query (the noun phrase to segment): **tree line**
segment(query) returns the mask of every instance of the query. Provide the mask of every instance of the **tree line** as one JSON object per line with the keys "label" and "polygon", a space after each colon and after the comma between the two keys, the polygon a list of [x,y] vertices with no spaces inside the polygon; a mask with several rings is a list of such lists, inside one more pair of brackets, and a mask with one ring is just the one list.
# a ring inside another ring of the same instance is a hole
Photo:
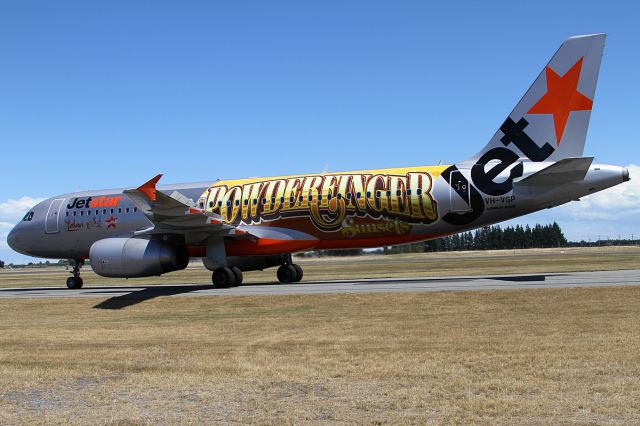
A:
{"label": "tree line", "polygon": [[[503,228],[497,225],[480,228],[476,230],[443,237],[427,241],[383,248],[383,254],[426,252],[483,250],[517,249],[534,248],[562,247],[567,245],[568,243],[559,225],[555,221],[553,224],[543,225],[538,224],[533,227],[517,225]],[[316,256],[350,256],[364,254],[362,249],[349,249],[347,250],[322,250],[314,252]]]}
{"label": "tree line", "polygon": [[466,232],[423,242],[424,251],[449,251],[482,250],[518,249],[535,248],[561,247],[566,245],[567,241],[559,225],[555,222],[546,226],[538,224],[532,228],[527,225],[523,227],[519,225],[502,228],[498,225],[478,229],[473,232]]}

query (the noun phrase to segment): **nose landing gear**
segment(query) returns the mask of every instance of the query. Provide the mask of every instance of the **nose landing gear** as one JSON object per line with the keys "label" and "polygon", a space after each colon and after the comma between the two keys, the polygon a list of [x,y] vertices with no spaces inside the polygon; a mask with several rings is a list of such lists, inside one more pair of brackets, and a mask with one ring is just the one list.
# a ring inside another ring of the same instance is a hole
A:
{"label": "nose landing gear", "polygon": [[69,289],[78,289],[82,288],[83,284],[83,280],[80,276],[80,270],[84,264],[84,260],[80,260],[70,259],[70,263],[73,267],[72,274],[74,275],[66,280],[66,284]]}

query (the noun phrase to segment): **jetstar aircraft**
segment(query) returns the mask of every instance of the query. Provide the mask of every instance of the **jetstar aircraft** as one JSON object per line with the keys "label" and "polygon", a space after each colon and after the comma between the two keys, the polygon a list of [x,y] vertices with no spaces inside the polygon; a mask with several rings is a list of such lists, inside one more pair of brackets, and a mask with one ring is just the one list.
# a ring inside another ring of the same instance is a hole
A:
{"label": "jetstar aircraft", "polygon": [[296,282],[302,280],[303,270],[292,262],[291,253],[317,249],[362,248],[399,244],[431,239],[484,226],[569,202],[629,180],[627,168],[593,163],[593,157],[582,156],[605,40],[605,34],[571,37],[565,41],[485,147],[471,158],[452,165],[404,167],[391,169],[245,179],[158,186],[160,174],[137,188],[88,191],[55,196],[35,206],[9,234],[8,243],[15,251],[32,256],[71,259],[74,273],[67,281],[68,288],[81,288],[83,283],[79,270],[87,258],[96,274],[108,277],[140,277],[157,275],[186,268],[191,257],[202,257],[216,287],[238,286],[242,281],[242,272],[278,266],[277,275],[280,282]]}

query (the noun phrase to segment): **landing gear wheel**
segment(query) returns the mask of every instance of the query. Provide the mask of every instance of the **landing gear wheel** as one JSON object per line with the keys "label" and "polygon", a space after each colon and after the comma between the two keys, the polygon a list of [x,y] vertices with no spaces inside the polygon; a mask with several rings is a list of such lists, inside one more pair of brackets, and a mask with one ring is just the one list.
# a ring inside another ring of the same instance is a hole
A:
{"label": "landing gear wheel", "polygon": [[297,264],[293,264],[290,266],[293,266],[295,268],[296,272],[296,277],[294,281],[295,282],[299,282],[302,280],[304,273],[303,274],[303,269]]}
{"label": "landing gear wheel", "polygon": [[297,277],[297,272],[295,267],[289,264],[285,264],[280,266],[277,271],[277,276],[278,280],[282,283],[288,283],[295,282]]}
{"label": "landing gear wheel", "polygon": [[79,277],[70,277],[66,280],[66,284],[69,289],[78,289],[82,288],[83,284],[83,280],[82,278],[78,276]]}
{"label": "landing gear wheel", "polygon": [[84,264],[84,260],[80,259],[69,259],[69,264],[73,267],[72,272],[73,276],[68,278],[66,282],[66,286],[70,289],[78,289],[82,288],[83,284],[83,280],[80,276],[80,270]]}
{"label": "landing gear wheel", "polygon": [[234,273],[230,268],[226,267],[220,267],[215,270],[212,275],[212,281],[215,288],[227,288],[234,285],[235,281],[236,281],[236,277]]}
{"label": "landing gear wheel", "polygon": [[243,278],[243,274],[239,267],[234,266],[231,269],[235,277],[235,280],[233,285],[231,286],[239,286],[242,284]]}

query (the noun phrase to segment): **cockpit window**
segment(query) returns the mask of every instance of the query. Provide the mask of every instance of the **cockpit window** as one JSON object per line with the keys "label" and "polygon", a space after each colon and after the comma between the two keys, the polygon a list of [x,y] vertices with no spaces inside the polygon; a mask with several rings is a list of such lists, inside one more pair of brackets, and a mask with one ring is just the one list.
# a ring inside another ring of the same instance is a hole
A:
{"label": "cockpit window", "polygon": [[23,221],[32,221],[34,214],[34,213],[35,212],[31,211],[24,216]]}

